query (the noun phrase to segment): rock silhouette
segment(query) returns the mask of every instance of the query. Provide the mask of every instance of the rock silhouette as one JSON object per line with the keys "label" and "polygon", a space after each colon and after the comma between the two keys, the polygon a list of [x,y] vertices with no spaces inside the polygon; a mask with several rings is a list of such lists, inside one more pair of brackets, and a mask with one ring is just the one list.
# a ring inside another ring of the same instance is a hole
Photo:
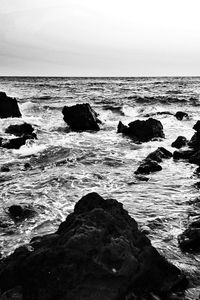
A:
{"label": "rock silhouette", "polygon": [[118,127],[117,132],[126,135],[130,136],[134,141],[139,142],[147,142],[153,139],[154,138],[164,138],[165,136],[164,137],[163,127],[161,122],[155,119],[151,118],[150,118],[145,121],[141,120],[137,120],[130,123],[126,126],[120,121],[118,125]]}
{"label": "rock silhouette", "polygon": [[96,131],[100,130],[100,128],[98,124],[100,122],[97,117],[97,113],[91,108],[91,106],[87,103],[83,104],[79,104],[71,106],[64,106],[62,112],[64,116],[64,120],[69,126],[72,131],[85,131],[89,130]]}
{"label": "rock silhouette", "polygon": [[186,287],[187,280],[177,267],[166,261],[151,244],[150,240],[139,230],[136,222],[123,208],[122,204],[113,199],[105,200],[96,193],[90,193],[83,197],[75,206],[74,210],[60,226],[56,233],[40,237],[35,237],[30,244],[16,249],[14,253],[0,262],[0,288],[2,297],[8,293],[16,294],[24,300],[65,300],[110,300],[125,299],[130,293],[136,297],[148,296],[153,293],[163,299],[171,293]]}
{"label": "rock silhouette", "polygon": [[18,105],[17,100],[14,98],[8,97],[5,92],[0,92],[0,118],[4,118],[17,117],[17,118],[21,117],[21,114]]}

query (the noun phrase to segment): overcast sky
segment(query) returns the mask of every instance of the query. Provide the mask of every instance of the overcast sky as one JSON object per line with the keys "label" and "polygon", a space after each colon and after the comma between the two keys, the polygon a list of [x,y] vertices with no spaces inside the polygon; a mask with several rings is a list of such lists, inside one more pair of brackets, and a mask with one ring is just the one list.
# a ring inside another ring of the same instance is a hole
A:
{"label": "overcast sky", "polygon": [[136,76],[177,75],[200,75],[200,0],[0,0],[0,75],[40,75],[63,76]]}

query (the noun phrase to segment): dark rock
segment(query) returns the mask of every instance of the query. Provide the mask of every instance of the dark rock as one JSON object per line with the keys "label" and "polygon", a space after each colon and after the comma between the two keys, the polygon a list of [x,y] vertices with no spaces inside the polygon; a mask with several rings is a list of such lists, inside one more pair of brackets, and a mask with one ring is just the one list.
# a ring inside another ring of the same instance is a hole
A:
{"label": "dark rock", "polygon": [[34,216],[36,212],[35,211],[33,208],[34,207],[29,206],[13,205],[8,208],[8,210],[9,214],[12,219],[16,221],[22,221],[24,219]]}
{"label": "dark rock", "polygon": [[5,165],[1,167],[0,170],[2,172],[9,172],[10,170],[11,169],[7,166]]}
{"label": "dark rock", "polygon": [[8,97],[5,92],[0,92],[0,118],[18,117],[21,117],[21,114],[18,105],[17,100],[14,98]]}
{"label": "dark rock", "polygon": [[20,286],[24,300],[65,300],[112,300],[123,299],[132,292],[138,297],[152,293],[164,299],[172,292],[186,288],[187,281],[185,277],[177,267],[166,261],[151,244],[150,240],[139,230],[136,222],[123,208],[122,204],[113,199],[105,200],[96,193],[90,193],[82,198],[75,206],[74,213],[70,214],[60,226],[57,233],[35,239],[26,247],[20,247],[11,255],[0,262],[0,289],[2,294],[18,286]]}
{"label": "dark rock", "polygon": [[182,150],[180,151],[174,151],[173,156],[173,157],[175,160],[182,159],[188,159],[196,152],[193,150]]}
{"label": "dark rock", "polygon": [[31,169],[31,164],[27,162],[27,163],[24,164],[24,169],[26,170]]}
{"label": "dark rock", "polygon": [[196,131],[200,131],[200,120],[198,120],[193,127],[194,130]]}
{"label": "dark rock", "polygon": [[96,131],[100,130],[98,123],[100,122],[97,117],[97,113],[91,108],[91,106],[87,103],[83,104],[78,104],[70,107],[65,105],[62,111],[62,112],[64,116],[64,120],[69,126],[73,131],[84,131],[91,130]]}
{"label": "dark rock", "polygon": [[199,252],[200,250],[200,219],[190,224],[188,228],[180,235],[178,236],[178,240],[179,246],[183,251],[192,252]]}
{"label": "dark rock", "polygon": [[176,112],[175,116],[178,120],[182,120],[184,117],[188,118],[188,114],[184,112],[180,111]]}
{"label": "dark rock", "polygon": [[29,135],[31,136],[33,133],[34,129],[31,124],[25,123],[17,125],[11,125],[7,128],[6,128],[5,132],[11,134],[18,136]]}
{"label": "dark rock", "polygon": [[33,139],[32,134],[31,136],[28,135],[24,136],[17,138],[5,140],[4,139],[1,145],[1,147],[8,149],[18,149],[23,145],[25,145],[27,140],[29,139]]}
{"label": "dark rock", "polygon": [[145,121],[137,120],[128,124],[128,126],[122,125],[124,124],[120,121],[118,125],[118,131],[116,132],[121,133],[129,136],[134,140],[140,142],[147,142],[153,139],[154,138],[164,138],[163,127],[160,121],[157,120],[152,118],[149,118],[149,119]]}
{"label": "dark rock", "polygon": [[186,146],[187,144],[187,139],[183,136],[178,136],[176,140],[170,145],[173,147],[179,149],[182,147]]}
{"label": "dark rock", "polygon": [[162,167],[155,161],[150,159],[146,159],[143,161],[142,162],[138,168],[135,172],[135,174],[150,174],[150,173],[162,170]]}
{"label": "dark rock", "polygon": [[197,131],[192,137],[190,141],[189,140],[188,145],[191,149],[192,148],[196,150],[199,150],[200,148],[200,131]]}
{"label": "dark rock", "polygon": [[192,163],[199,165],[200,165],[200,150],[198,150],[198,151],[191,155],[189,159],[189,162]]}
{"label": "dark rock", "polygon": [[172,153],[164,148],[165,147],[158,147],[158,149],[157,149],[148,155],[146,158],[148,161],[148,159],[153,160],[157,162],[162,162],[162,159],[169,158],[173,157],[172,156]]}

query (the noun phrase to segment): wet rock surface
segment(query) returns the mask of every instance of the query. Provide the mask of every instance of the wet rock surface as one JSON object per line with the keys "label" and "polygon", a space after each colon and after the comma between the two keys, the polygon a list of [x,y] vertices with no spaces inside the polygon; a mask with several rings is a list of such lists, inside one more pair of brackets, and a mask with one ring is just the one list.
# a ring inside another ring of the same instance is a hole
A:
{"label": "wet rock surface", "polygon": [[83,197],[75,206],[74,210],[60,226],[56,233],[34,238],[30,244],[16,249],[14,253],[0,262],[0,287],[2,295],[17,293],[18,299],[29,300],[51,300],[55,299],[62,300],[84,300],[112,300],[123,299],[131,293],[137,299],[153,294],[164,299],[172,293],[186,287],[187,280],[177,267],[166,261],[151,244],[150,240],[139,230],[136,222],[123,208],[122,204],[113,199],[105,200],[96,193],[90,193]]}
{"label": "wet rock surface", "polygon": [[36,213],[33,207],[29,205],[30,206],[24,205],[13,205],[8,208],[8,212],[11,218],[15,221],[21,221],[27,218],[29,218],[35,215]]}
{"label": "wet rock surface", "polygon": [[130,123],[126,126],[120,121],[118,125],[118,127],[117,132],[126,135],[130,137],[136,142],[147,142],[153,139],[154,138],[164,138],[165,136],[164,137],[163,127],[161,122],[155,119],[151,118],[149,118],[149,119],[145,121],[141,120],[137,120]]}
{"label": "wet rock surface", "polygon": [[179,120],[183,120],[183,118],[188,118],[189,117],[188,113],[180,111],[178,111],[177,113],[176,111],[175,117]]}
{"label": "wet rock surface", "polygon": [[199,219],[191,223],[188,227],[183,233],[178,236],[178,240],[179,246],[183,251],[195,253],[193,252],[200,252],[200,217]]}
{"label": "wet rock surface", "polygon": [[64,106],[62,112],[64,116],[64,120],[69,126],[72,131],[85,131],[89,130],[96,131],[100,130],[98,123],[100,123],[99,119],[97,118],[98,114],[94,111],[88,103],[83,103],[85,104],[79,104],[72,106]]}
{"label": "wet rock surface", "polygon": [[186,146],[188,141],[187,140],[184,136],[178,136],[176,140],[170,145],[173,147],[179,149],[185,146]]}
{"label": "wet rock surface", "polygon": [[17,117],[17,118],[21,117],[21,113],[18,106],[17,100],[14,98],[8,97],[5,92],[0,92],[0,118],[4,118]]}

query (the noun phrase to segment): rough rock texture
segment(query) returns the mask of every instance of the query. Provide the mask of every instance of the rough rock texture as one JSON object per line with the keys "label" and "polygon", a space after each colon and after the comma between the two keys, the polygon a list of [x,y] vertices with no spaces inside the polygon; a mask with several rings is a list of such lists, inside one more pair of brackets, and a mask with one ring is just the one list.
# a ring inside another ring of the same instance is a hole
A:
{"label": "rough rock texture", "polygon": [[147,142],[153,139],[154,138],[164,138],[164,136],[163,127],[161,122],[155,119],[151,118],[149,118],[149,119],[145,121],[141,120],[137,120],[130,123],[126,126],[120,121],[118,125],[117,133],[121,133],[129,136],[134,140],[140,142]]}
{"label": "rough rock texture", "polygon": [[5,132],[11,134],[18,136],[29,135],[33,135],[34,128],[33,128],[31,124],[25,123],[17,125],[10,125],[10,126],[6,128]]}
{"label": "rough rock texture", "polygon": [[178,120],[182,120],[184,117],[187,118],[188,118],[188,114],[184,112],[180,111],[179,111],[177,112],[176,112],[175,116]]}
{"label": "rough rock texture", "polygon": [[170,145],[173,147],[179,149],[185,146],[186,146],[188,141],[187,140],[184,136],[178,136],[176,140]]}
{"label": "rough rock texture", "polygon": [[198,120],[193,127],[194,130],[196,131],[200,131],[200,121]]}
{"label": "rough rock texture", "polygon": [[76,131],[84,131],[91,130],[96,131],[100,130],[98,123],[100,123],[100,122],[97,117],[97,113],[91,108],[91,106],[87,103],[83,104],[79,104],[72,106],[64,106],[62,112],[64,116],[64,120],[69,126],[71,130]]}
{"label": "rough rock texture", "polygon": [[191,223],[187,229],[180,235],[178,236],[178,240],[179,246],[183,251],[192,252],[199,252],[200,250],[200,219],[199,219],[196,221]]}
{"label": "rough rock texture", "polygon": [[0,92],[0,118],[18,117],[21,117],[21,115],[17,102],[18,101],[14,98],[8,97],[5,92]]}
{"label": "rough rock texture", "polygon": [[144,295],[148,296],[151,292],[163,298],[171,292],[179,288],[184,289],[187,281],[178,268],[169,263],[151,245],[150,241],[138,228],[136,221],[123,209],[122,204],[113,199],[105,200],[96,193],[90,193],[82,198],[75,206],[74,213],[70,214],[60,226],[57,233],[32,239],[31,244],[19,248],[11,255],[0,262],[0,290],[3,295],[8,291],[18,292],[18,296],[25,300],[117,300],[123,300],[128,293],[133,293],[137,296]]}
{"label": "rough rock texture", "polygon": [[162,162],[163,159],[170,158],[172,157],[172,153],[163,147],[159,147],[154,151],[152,152],[143,160],[138,168],[135,172],[135,174],[149,174],[152,172],[154,172],[162,170],[162,168],[158,163]]}
{"label": "rough rock texture", "polygon": [[197,151],[189,157],[189,162],[192,163],[199,165],[200,165],[200,150]]}

